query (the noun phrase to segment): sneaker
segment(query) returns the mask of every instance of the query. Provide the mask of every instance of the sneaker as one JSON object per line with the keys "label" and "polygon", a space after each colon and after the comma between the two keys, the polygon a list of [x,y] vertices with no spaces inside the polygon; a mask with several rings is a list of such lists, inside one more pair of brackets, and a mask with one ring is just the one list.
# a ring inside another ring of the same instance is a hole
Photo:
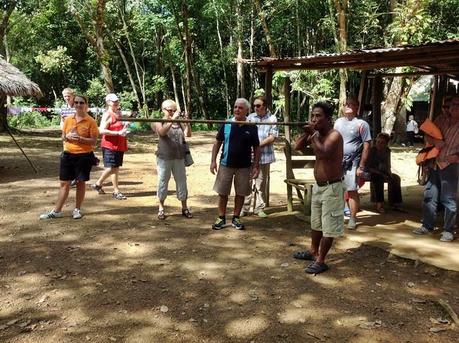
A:
{"label": "sneaker", "polygon": [[349,209],[344,209],[344,216],[346,217],[350,217],[351,213]]}
{"label": "sneaker", "polygon": [[76,187],[77,183],[77,181],[75,178],[74,180],[72,180],[70,185],[72,186],[70,187]]}
{"label": "sneaker", "polygon": [[348,222],[347,228],[350,230],[355,230],[357,225],[356,220],[356,218],[350,217],[350,218]]}
{"label": "sneaker", "polygon": [[49,219],[62,218],[63,216],[62,210],[61,212],[57,212],[53,210],[52,211],[42,214],[39,217],[40,220],[45,220]]}
{"label": "sneaker", "polygon": [[214,223],[213,225],[212,223],[212,229],[215,230],[219,230],[223,228],[226,224],[226,220],[227,219],[218,217]]}
{"label": "sneaker", "polygon": [[267,215],[263,210],[261,212],[260,210],[257,214],[259,217],[264,218],[268,217],[268,213]]}
{"label": "sneaker", "polygon": [[445,242],[450,242],[454,240],[454,235],[450,232],[444,231],[441,236],[440,241]]}
{"label": "sneaker", "polygon": [[73,219],[80,219],[84,216],[83,215],[80,210],[80,209],[75,208],[73,211]]}
{"label": "sneaker", "polygon": [[244,224],[242,224],[239,217],[233,217],[232,222],[233,223],[231,223],[234,228],[238,230],[244,230]]}
{"label": "sneaker", "polygon": [[103,186],[99,186],[96,184],[92,184],[90,187],[94,190],[98,192],[99,195],[105,194],[105,192],[102,187]]}
{"label": "sneaker", "polygon": [[249,216],[249,212],[245,211],[241,211],[240,216],[240,217],[244,217]]}
{"label": "sneaker", "polygon": [[423,226],[420,227],[412,231],[414,234],[419,235],[423,235],[428,234],[432,232],[432,230],[430,230]]}

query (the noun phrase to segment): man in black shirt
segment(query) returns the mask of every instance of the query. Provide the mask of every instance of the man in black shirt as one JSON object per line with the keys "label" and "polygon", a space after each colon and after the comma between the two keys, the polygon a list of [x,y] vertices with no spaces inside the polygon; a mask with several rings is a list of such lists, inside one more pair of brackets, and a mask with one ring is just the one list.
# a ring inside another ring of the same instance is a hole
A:
{"label": "man in black shirt", "polygon": [[[210,170],[213,175],[217,172],[214,190],[219,194],[218,208],[219,216],[211,228],[217,230],[222,229],[226,224],[226,209],[229,195],[231,191],[231,187],[234,178],[235,198],[235,202],[232,222],[232,226],[239,230],[243,230],[244,226],[240,220],[240,213],[244,202],[244,198],[251,193],[250,184],[250,178],[256,178],[259,171],[259,161],[260,155],[259,142],[257,128],[255,125],[249,125],[233,123],[228,123],[221,126],[217,134],[215,142],[213,146]],[[231,121],[245,121],[250,108],[249,102],[245,98],[240,98],[235,101],[234,110],[234,117]],[[220,164],[217,171],[217,155],[222,145],[223,147],[220,160]],[[253,150],[253,163],[251,158]]]}

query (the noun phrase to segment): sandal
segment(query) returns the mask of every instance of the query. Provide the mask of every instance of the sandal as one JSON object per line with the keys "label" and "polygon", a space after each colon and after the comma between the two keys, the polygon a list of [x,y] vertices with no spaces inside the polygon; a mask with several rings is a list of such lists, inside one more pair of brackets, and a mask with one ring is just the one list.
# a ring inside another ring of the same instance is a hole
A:
{"label": "sandal", "polygon": [[114,199],[119,200],[126,200],[127,198],[124,194],[118,191],[119,192],[114,192],[112,195]]}
{"label": "sandal", "polygon": [[304,260],[315,261],[316,259],[317,258],[308,251],[298,251],[293,254],[293,257],[297,259]]}
{"label": "sandal", "polygon": [[320,264],[316,262],[312,262],[305,270],[305,272],[309,274],[319,274],[328,270],[329,268],[325,263],[321,264]]}
{"label": "sandal", "polygon": [[105,194],[105,191],[101,188],[103,187],[96,184],[92,184],[91,187],[92,189],[97,191],[99,195]]}
{"label": "sandal", "polygon": [[182,215],[186,217],[187,218],[193,218],[193,216],[187,207],[186,209],[182,209]]}
{"label": "sandal", "polygon": [[159,210],[158,215],[158,219],[161,220],[165,220],[166,218],[166,216],[164,210]]}

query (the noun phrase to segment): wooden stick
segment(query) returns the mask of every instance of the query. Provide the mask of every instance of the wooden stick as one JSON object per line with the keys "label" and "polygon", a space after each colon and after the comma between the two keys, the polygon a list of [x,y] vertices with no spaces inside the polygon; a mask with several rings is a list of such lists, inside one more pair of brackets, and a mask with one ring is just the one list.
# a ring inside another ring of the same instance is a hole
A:
{"label": "wooden stick", "polygon": [[23,155],[26,159],[35,172],[36,173],[38,173],[38,171],[34,164],[33,163],[29,158],[27,155],[16,140],[15,138],[8,127],[9,126],[5,126],[6,130],[16,145],[22,153]]}
{"label": "wooden stick", "polygon": [[190,119],[174,119],[152,118],[138,118],[124,117],[120,120],[128,122],[154,122],[165,123],[169,122],[176,123],[184,123],[195,124],[199,123],[204,124],[228,124],[251,125],[272,125],[295,126],[303,126],[307,124],[306,122],[278,122],[274,123],[270,122],[257,122],[239,121],[217,120]]}
{"label": "wooden stick", "polygon": [[437,299],[436,302],[438,304],[447,312],[453,321],[456,325],[459,325],[459,320],[458,316],[448,303],[445,300],[441,299]]}

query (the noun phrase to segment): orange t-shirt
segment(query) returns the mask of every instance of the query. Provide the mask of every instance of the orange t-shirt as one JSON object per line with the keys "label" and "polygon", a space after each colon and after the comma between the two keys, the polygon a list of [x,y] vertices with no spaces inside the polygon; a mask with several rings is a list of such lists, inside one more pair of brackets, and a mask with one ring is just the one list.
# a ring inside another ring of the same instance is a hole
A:
{"label": "orange t-shirt", "polygon": [[[76,129],[77,134],[82,137],[88,138],[92,138],[97,137],[99,132],[98,127],[96,122],[91,116],[87,115],[82,120],[77,123],[74,115],[70,115],[72,116],[67,117],[64,123],[62,131],[66,134]],[[64,151],[75,154],[86,153],[93,151],[93,145],[75,141],[64,141]]]}

